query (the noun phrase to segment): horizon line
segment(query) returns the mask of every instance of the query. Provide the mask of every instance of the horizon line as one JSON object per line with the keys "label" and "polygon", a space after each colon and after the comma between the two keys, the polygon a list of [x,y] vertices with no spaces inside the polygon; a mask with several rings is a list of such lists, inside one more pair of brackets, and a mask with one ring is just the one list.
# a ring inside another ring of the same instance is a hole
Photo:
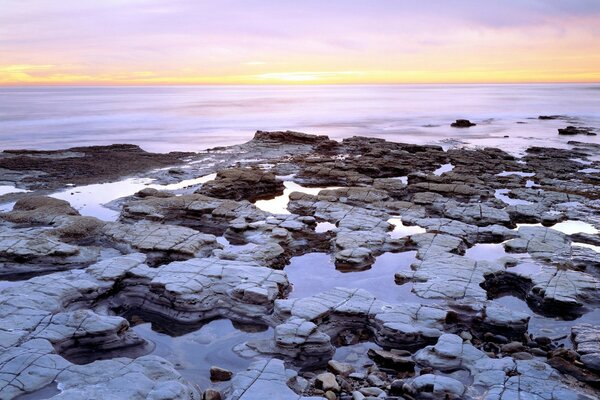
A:
{"label": "horizon line", "polygon": [[600,80],[596,81],[451,81],[429,82],[332,82],[328,83],[324,82],[317,82],[313,83],[305,82],[255,83],[229,83],[225,82],[221,83],[204,83],[192,82],[188,83],[180,82],[149,82],[145,83],[127,82],[70,82],[51,83],[47,82],[39,83],[25,83],[21,82],[9,83],[0,83],[0,88],[21,87],[130,87],[150,87],[173,86],[376,86],[409,85],[515,85],[522,84],[527,85],[560,84],[572,85],[579,84],[600,84]]}

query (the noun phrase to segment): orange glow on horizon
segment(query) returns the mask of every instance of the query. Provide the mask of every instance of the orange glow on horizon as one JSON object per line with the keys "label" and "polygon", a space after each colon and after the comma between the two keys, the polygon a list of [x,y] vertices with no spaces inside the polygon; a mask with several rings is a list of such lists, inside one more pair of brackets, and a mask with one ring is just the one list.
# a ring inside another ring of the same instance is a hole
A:
{"label": "orange glow on horizon", "polygon": [[260,0],[231,0],[220,2],[141,0],[115,0],[97,1],[63,0],[56,2],[6,0],[0,19],[0,86],[34,85],[254,85],[464,83],[575,83],[600,82],[600,2],[580,1],[545,2],[530,0],[507,2],[478,2],[470,0],[415,2],[411,0],[345,0],[290,2]]}

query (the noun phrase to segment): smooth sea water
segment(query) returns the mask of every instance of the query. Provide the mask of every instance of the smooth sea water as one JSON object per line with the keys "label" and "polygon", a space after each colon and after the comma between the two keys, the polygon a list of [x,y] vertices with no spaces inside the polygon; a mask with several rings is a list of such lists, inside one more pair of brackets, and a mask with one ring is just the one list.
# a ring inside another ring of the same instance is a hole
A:
{"label": "smooth sea water", "polygon": [[[427,85],[269,86],[165,86],[141,87],[0,87],[0,149],[56,149],[74,146],[120,143],[134,143],[149,151],[164,152],[175,150],[197,151],[216,146],[240,143],[250,140],[256,130],[296,130],[316,134],[325,134],[337,139],[358,135],[379,137],[394,141],[451,145],[496,146],[517,152],[531,145],[565,147],[568,140],[576,140],[600,143],[600,136],[559,136],[556,129],[570,124],[600,128],[600,84],[542,84],[520,85],[489,84],[485,85]],[[467,118],[479,125],[466,129],[451,128],[449,124],[457,118]],[[570,120],[538,121],[537,115],[565,114]]]}

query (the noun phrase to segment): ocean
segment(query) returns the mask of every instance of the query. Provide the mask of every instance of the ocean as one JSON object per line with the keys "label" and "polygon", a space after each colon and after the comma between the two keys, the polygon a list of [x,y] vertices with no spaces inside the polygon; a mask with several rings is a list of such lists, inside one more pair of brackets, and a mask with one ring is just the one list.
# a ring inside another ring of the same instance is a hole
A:
{"label": "ocean", "polygon": [[[446,147],[459,146],[498,146],[518,154],[531,145],[565,147],[568,140],[576,140],[600,143],[600,136],[559,136],[556,129],[568,125],[600,127],[600,84],[471,84],[467,85],[362,85],[290,86],[164,86],[140,87],[0,87],[0,149],[57,149],[75,146],[134,143],[149,151],[164,152],[179,150],[198,151],[212,147],[245,142],[251,138],[256,130],[294,130],[316,134],[325,134],[337,139],[358,135],[378,137],[400,142],[441,144]],[[450,123],[460,117],[476,122],[477,126],[465,129],[450,128]],[[538,115],[564,114],[569,120],[537,120]]]}

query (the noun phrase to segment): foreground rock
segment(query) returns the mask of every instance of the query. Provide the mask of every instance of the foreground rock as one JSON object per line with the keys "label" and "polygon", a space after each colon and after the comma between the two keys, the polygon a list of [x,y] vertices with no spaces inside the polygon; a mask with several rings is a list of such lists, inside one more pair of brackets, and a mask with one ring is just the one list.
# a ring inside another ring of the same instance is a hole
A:
{"label": "foreground rock", "polygon": [[[598,177],[582,168],[597,169],[600,146],[570,141],[571,149],[530,148],[521,160],[499,149],[450,149],[388,142],[359,136],[335,143],[326,137],[287,132],[258,132],[252,142],[191,156],[190,163],[180,168],[162,168],[145,174],[161,183],[176,183],[221,171],[216,180],[174,190],[146,189],[110,204],[123,208],[117,223],[79,215],[67,202],[26,193],[11,212],[0,214],[0,274],[14,282],[0,282],[0,398],[10,398],[56,384],[74,398],[113,398],[121,369],[131,382],[124,395],[133,398],[199,398],[197,391],[160,358],[143,356],[152,347],[132,330],[127,319],[160,321],[172,335],[190,331],[213,318],[227,318],[236,323],[268,325],[274,336],[236,345],[237,354],[264,359],[204,394],[204,398],[301,398],[318,395],[329,399],[395,396],[410,398],[503,398],[507,396],[549,399],[585,398],[598,383],[597,327],[569,319],[593,320],[600,296],[596,229],[600,228]],[[349,288],[334,282],[322,292],[305,297],[286,298],[292,285],[284,269],[293,257],[324,251],[332,260],[321,267],[351,272],[343,277]],[[289,195],[288,214],[274,215],[261,209],[252,201],[280,194],[284,184],[276,176],[303,185]],[[368,268],[393,285],[384,293],[368,281]],[[563,220],[590,233],[564,234],[552,228]],[[409,251],[412,265],[399,264],[391,273],[386,263]],[[51,155],[59,160],[83,157],[69,152]],[[505,294],[516,297],[509,307],[502,306]],[[17,181],[36,172],[23,168]],[[215,370],[215,377],[229,378],[228,371]],[[303,369],[300,376],[283,366]]]}

